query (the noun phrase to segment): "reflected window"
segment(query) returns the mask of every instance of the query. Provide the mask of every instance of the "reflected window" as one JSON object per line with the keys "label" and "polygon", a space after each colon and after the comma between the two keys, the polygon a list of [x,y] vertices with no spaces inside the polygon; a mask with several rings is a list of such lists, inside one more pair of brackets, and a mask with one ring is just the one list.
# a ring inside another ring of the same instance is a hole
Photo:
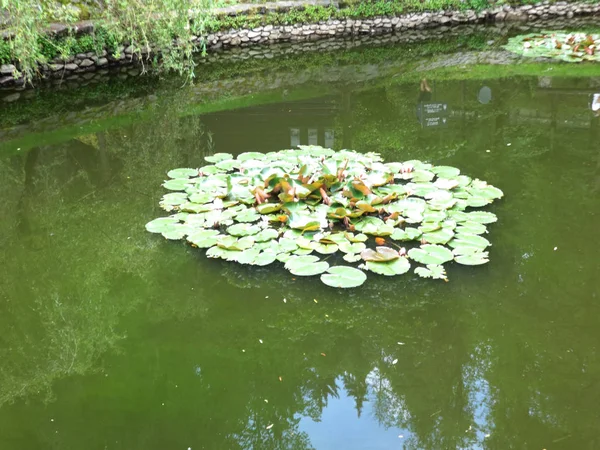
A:
{"label": "reflected window", "polygon": [[290,128],[290,144],[292,148],[294,148],[300,145],[300,129],[298,128]]}
{"label": "reflected window", "polygon": [[334,146],[334,130],[332,129],[325,129],[324,132],[324,146],[327,148],[333,148]]}
{"label": "reflected window", "polygon": [[309,128],[308,131],[308,145],[318,145],[318,129],[314,128]]}
{"label": "reflected window", "polygon": [[600,93],[596,93],[592,95],[591,104],[590,106],[592,110],[596,116],[600,116]]}
{"label": "reflected window", "polygon": [[492,99],[492,93],[491,89],[487,86],[483,86],[480,90],[478,94],[478,101],[482,104],[489,104]]}

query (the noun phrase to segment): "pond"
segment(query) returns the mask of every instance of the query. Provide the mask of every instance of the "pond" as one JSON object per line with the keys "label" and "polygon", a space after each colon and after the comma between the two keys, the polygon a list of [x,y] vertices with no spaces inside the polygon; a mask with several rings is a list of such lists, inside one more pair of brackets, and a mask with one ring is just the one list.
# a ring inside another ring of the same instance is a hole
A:
{"label": "pond", "polygon": [[[600,356],[599,293],[600,119],[591,111],[591,101],[600,90],[600,66],[516,62],[499,49],[487,49],[488,34],[450,52],[441,43],[354,49],[332,55],[322,54],[210,68],[193,87],[165,81],[111,81],[69,91],[35,91],[32,97],[1,106],[0,181],[4,197],[0,211],[0,449],[398,449],[598,449]],[[145,232],[145,223],[163,214],[158,205],[168,169],[204,165],[203,157],[216,152],[274,151],[300,144],[380,152],[388,162],[417,158],[458,168],[503,189],[505,197],[486,208],[500,219],[490,227],[490,263],[475,268],[448,264],[449,282],[420,279],[412,273],[390,279],[370,273],[368,282],[358,289],[334,290],[311,278],[295,278],[278,263],[261,269],[204,258],[203,251]],[[403,55],[417,54],[408,67]]]}

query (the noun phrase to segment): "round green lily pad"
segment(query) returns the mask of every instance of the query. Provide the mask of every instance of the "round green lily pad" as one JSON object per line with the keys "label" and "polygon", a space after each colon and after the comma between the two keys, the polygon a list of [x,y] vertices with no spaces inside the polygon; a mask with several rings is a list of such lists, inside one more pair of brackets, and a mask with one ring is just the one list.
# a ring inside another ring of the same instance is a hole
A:
{"label": "round green lily pad", "polygon": [[174,169],[168,172],[167,174],[170,178],[175,179],[184,178],[188,178],[199,175],[198,174],[198,170],[197,169],[185,168],[181,168],[177,169]]}
{"label": "round green lily pad", "polygon": [[404,257],[391,261],[384,262],[368,261],[365,264],[366,268],[371,271],[381,275],[390,276],[398,275],[403,274],[409,271],[411,266],[407,258]]}
{"label": "round green lily pad", "polygon": [[233,155],[228,153],[217,153],[215,154],[210,156],[206,156],[204,159],[208,162],[215,163],[233,158]]}
{"label": "round green lily pad", "polygon": [[408,251],[408,257],[423,264],[442,264],[454,259],[454,255],[448,248],[438,245],[423,245],[419,248],[413,248]]}
{"label": "round green lily pad", "polygon": [[172,218],[166,217],[158,218],[151,221],[147,223],[145,227],[147,231],[154,233],[161,233],[164,231],[168,231],[171,227],[179,222],[179,220]]}
{"label": "round green lily pad", "polygon": [[349,266],[334,266],[327,269],[327,273],[321,275],[321,281],[327,285],[336,288],[352,288],[360,286],[366,281],[367,277],[363,271]]}
{"label": "round green lily pad", "polygon": [[464,255],[456,256],[454,259],[457,263],[465,265],[481,265],[489,262],[488,256],[488,252],[475,252],[477,253],[472,253]]}
{"label": "round green lily pad", "polygon": [[320,274],[324,272],[329,268],[329,263],[322,261],[318,262],[310,263],[302,265],[294,264],[289,271],[293,274],[299,276],[311,276]]}

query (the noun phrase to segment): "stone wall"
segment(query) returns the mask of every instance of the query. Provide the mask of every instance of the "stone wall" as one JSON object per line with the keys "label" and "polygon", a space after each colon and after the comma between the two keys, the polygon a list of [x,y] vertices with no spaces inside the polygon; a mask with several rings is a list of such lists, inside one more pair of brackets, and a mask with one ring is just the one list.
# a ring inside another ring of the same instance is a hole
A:
{"label": "stone wall", "polygon": [[546,1],[538,5],[529,5],[514,7],[507,5],[490,10],[474,11],[449,11],[414,13],[396,17],[379,17],[368,19],[331,20],[315,24],[302,24],[278,26],[269,25],[248,30],[230,30],[210,35],[206,37],[209,48],[214,49],[225,47],[245,46],[285,41],[302,41],[322,39],[331,36],[374,35],[420,29],[471,23],[514,21],[534,21],[556,17],[572,18],[577,15],[588,15],[600,13],[600,5],[580,2],[573,3],[563,2],[551,3]]}
{"label": "stone wall", "polygon": [[[340,94],[340,86],[353,86],[352,91],[389,85],[389,80],[396,79],[398,83],[405,76],[416,78],[415,87],[421,76],[430,76],[433,69],[453,67],[465,71],[471,65],[492,65],[496,68],[489,73],[502,73],[501,67],[518,63],[523,57],[498,48],[495,43],[504,41],[506,35],[521,31],[526,25],[514,22],[485,27],[478,25],[467,25],[446,30],[440,28],[374,36],[336,38],[311,42],[286,43],[272,46],[249,47],[214,53],[205,58],[198,82],[175,90],[167,80],[149,90],[142,86],[138,91],[119,93],[119,85],[139,86],[135,79],[140,73],[139,68],[130,66],[106,68],[66,82],[53,81],[52,89],[28,90],[0,92],[0,110],[8,115],[14,106],[26,120],[15,124],[10,121],[3,125],[0,114],[0,151],[13,151],[56,139],[57,134],[66,139],[74,134],[88,132],[101,124],[110,122],[112,126],[123,126],[130,114],[137,121],[157,108],[164,109],[168,104],[170,110],[182,115],[194,111],[216,111],[233,107],[228,102],[243,99],[243,106],[264,104],[266,98],[286,101],[293,97],[295,92],[302,92],[301,99]],[[476,51],[461,47],[450,53],[432,54],[418,51],[418,43],[453,35],[480,36],[483,28],[488,41],[485,49]],[[375,58],[348,60],[342,51],[359,47],[361,51],[353,53],[364,55],[368,47],[396,54],[391,44],[408,42],[416,55],[413,59],[382,56],[380,51],[374,52]],[[219,76],[202,77],[211,72],[212,63],[219,69],[236,60],[243,60],[243,64],[231,64],[242,70],[229,72],[219,72]],[[534,24],[541,29],[564,26],[563,19]],[[39,103],[49,105],[44,99],[67,98],[63,104],[40,108]],[[569,24],[583,27],[590,26],[591,20],[569,20]],[[322,56],[327,53],[340,59],[322,65]],[[277,65],[277,58],[289,58],[292,64]],[[245,62],[250,59],[259,59],[250,70]],[[85,92],[90,92],[90,102],[86,102]],[[26,139],[36,134],[36,140]],[[89,88],[78,91],[83,85]]]}
{"label": "stone wall", "polygon": [[[225,49],[238,48],[283,43],[302,43],[335,37],[369,39],[374,36],[387,35],[398,35],[397,43],[402,41],[404,35],[411,31],[438,28],[443,34],[456,25],[464,24],[518,22],[542,22],[551,18],[560,18],[571,19],[577,16],[595,15],[600,14],[600,3],[574,2],[561,1],[554,3],[545,1],[537,5],[527,5],[515,7],[507,5],[490,10],[475,11],[471,10],[413,13],[395,17],[380,17],[365,19],[330,20],[318,23],[274,26],[269,25],[243,30],[228,30],[205,36],[198,36],[193,39],[198,42],[206,42],[208,51],[212,53]],[[121,46],[120,57],[116,58],[104,49],[99,55],[92,52],[69,57],[65,60],[58,58],[40,67],[40,80],[51,81],[55,84],[73,80],[90,80],[95,77],[94,72],[108,73],[107,70],[116,66],[124,67],[140,64],[139,59],[130,46]],[[0,70],[0,88],[24,88],[24,80],[13,76],[14,65],[1,65]],[[88,25],[79,31],[90,33],[94,26]],[[125,68],[125,71],[139,73],[137,68]],[[144,53],[141,58],[148,58],[150,54]],[[159,48],[150,51],[159,52]]]}

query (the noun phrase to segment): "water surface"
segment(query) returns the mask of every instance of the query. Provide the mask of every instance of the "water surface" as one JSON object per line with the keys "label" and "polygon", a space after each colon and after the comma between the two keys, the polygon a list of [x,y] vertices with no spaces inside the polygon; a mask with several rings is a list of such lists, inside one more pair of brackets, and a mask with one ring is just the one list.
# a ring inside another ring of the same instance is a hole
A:
{"label": "water surface", "polygon": [[[157,95],[150,110],[100,124],[93,132],[83,123],[44,140],[31,133],[28,147],[6,148],[0,159],[0,182],[5,200],[0,205],[0,449],[134,449],[594,449],[600,447],[599,270],[600,121],[589,109],[590,94],[600,91],[600,72],[584,75],[555,75],[553,70],[530,76],[471,76],[469,70],[447,78],[426,72],[409,79],[384,71],[373,81],[315,82],[299,97],[286,86],[273,90],[267,99],[203,114],[189,110],[184,89],[178,100]],[[448,266],[449,283],[420,279],[412,274],[389,279],[371,274],[363,288],[340,292],[309,279],[294,279],[282,267],[252,268],[204,258],[202,251],[146,233],[144,224],[162,213],[158,206],[166,171],[172,168],[203,165],[203,157],[214,152],[272,151],[306,143],[381,152],[388,161],[417,158],[458,167],[466,174],[484,179],[504,190],[506,197],[489,208],[500,220],[490,227],[490,264],[480,267]],[[431,101],[448,104],[448,114],[424,123],[417,113],[422,76],[432,85]]]}

